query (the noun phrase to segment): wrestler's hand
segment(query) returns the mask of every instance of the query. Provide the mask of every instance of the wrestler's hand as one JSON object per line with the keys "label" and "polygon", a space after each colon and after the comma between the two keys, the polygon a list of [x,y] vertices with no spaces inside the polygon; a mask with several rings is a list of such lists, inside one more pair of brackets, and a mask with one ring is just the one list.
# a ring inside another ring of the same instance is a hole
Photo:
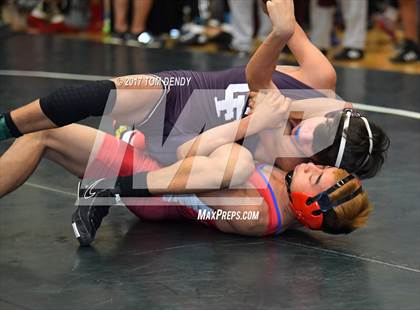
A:
{"label": "wrestler's hand", "polygon": [[266,1],[266,6],[268,13],[268,15],[272,23],[273,29],[273,34],[278,36],[290,38],[293,34],[295,30],[296,22],[294,12],[294,5],[293,0],[273,0],[269,1]]}
{"label": "wrestler's hand", "polygon": [[260,125],[262,129],[275,128],[284,126],[288,119],[291,102],[291,99],[284,96],[280,91],[277,90],[261,91],[256,96],[252,94],[249,103],[252,113],[253,117],[252,121]]}

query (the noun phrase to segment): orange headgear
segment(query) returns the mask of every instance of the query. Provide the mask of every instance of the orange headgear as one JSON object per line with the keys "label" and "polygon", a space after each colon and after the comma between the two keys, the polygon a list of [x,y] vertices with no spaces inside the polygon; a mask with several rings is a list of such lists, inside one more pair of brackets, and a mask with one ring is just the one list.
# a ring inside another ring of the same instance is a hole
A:
{"label": "orange headgear", "polygon": [[311,229],[315,230],[319,230],[321,229],[325,213],[334,208],[352,199],[361,193],[363,190],[361,185],[357,190],[345,197],[332,202],[329,197],[329,195],[356,177],[354,175],[350,175],[339,181],[333,186],[321,193],[313,197],[302,192],[292,192],[290,188],[293,176],[293,171],[286,174],[286,183],[291,203],[292,209],[296,217],[302,224]]}

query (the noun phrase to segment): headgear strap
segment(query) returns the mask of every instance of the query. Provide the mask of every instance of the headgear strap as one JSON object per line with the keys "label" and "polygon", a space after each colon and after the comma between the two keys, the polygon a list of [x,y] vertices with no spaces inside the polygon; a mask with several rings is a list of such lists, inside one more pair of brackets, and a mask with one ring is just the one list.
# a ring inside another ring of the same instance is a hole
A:
{"label": "headgear strap", "polygon": [[345,118],[343,127],[341,140],[340,142],[339,151],[337,155],[336,164],[335,162],[335,167],[340,168],[341,163],[344,153],[346,142],[346,136],[345,131],[348,129],[351,116],[352,112],[351,110],[345,110]]}
{"label": "headgear strap", "polygon": [[368,160],[370,155],[372,154],[373,146],[373,137],[371,129],[368,121],[365,117],[361,117],[362,120],[364,121],[369,138],[369,152],[361,166],[362,167],[366,164]]}
{"label": "headgear strap", "polygon": [[308,205],[313,203],[313,202],[317,201],[324,195],[328,196],[330,194],[334,192],[345,184],[354,179],[355,177],[355,176],[351,174],[346,177],[340,180],[335,184],[325,191],[313,197],[308,199],[307,202]]}
{"label": "headgear strap", "polygon": [[345,117],[340,144],[335,165],[335,167],[340,168],[341,163],[343,158],[347,139],[345,131],[347,131],[349,127],[350,120],[352,115],[354,115],[361,118],[365,124],[367,132],[368,132],[369,140],[369,152],[362,164],[361,167],[363,167],[367,162],[373,150],[373,136],[368,120],[357,112],[355,114],[352,110],[349,109],[345,110]]}

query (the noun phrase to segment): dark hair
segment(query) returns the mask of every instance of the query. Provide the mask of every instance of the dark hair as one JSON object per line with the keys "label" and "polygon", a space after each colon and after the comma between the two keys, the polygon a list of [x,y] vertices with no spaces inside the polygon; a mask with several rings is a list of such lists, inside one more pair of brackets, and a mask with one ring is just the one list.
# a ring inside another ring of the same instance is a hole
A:
{"label": "dark hair", "polygon": [[[390,144],[390,140],[384,131],[374,123],[370,121],[369,122],[373,138],[373,149],[366,162],[364,162],[369,153],[369,138],[365,123],[358,115],[352,115],[350,121],[348,129],[343,133],[346,137],[346,145],[340,168],[347,170],[350,173],[354,173],[361,179],[373,177],[378,173],[382,166],[386,157],[386,153]],[[334,166],[336,161],[337,156],[341,140],[345,117],[345,113],[341,113],[339,125],[332,145],[314,155],[311,159],[317,164]],[[314,132],[314,142],[318,139],[322,139],[328,132],[325,125],[322,124],[317,126]]]}

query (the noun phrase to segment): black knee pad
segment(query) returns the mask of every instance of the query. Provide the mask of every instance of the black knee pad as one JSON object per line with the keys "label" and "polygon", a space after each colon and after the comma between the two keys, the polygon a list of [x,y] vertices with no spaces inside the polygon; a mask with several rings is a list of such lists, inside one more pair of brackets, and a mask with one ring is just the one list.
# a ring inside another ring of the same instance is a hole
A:
{"label": "black knee pad", "polygon": [[[100,81],[91,82],[81,86],[72,86],[60,88],[53,92],[49,95],[40,99],[40,105],[43,112],[52,122],[58,126],[64,126],[81,120],[91,116],[102,116],[106,112],[110,113],[115,103],[115,92],[110,91],[117,89],[113,81],[104,80]],[[108,111],[104,111],[106,107]]]}

